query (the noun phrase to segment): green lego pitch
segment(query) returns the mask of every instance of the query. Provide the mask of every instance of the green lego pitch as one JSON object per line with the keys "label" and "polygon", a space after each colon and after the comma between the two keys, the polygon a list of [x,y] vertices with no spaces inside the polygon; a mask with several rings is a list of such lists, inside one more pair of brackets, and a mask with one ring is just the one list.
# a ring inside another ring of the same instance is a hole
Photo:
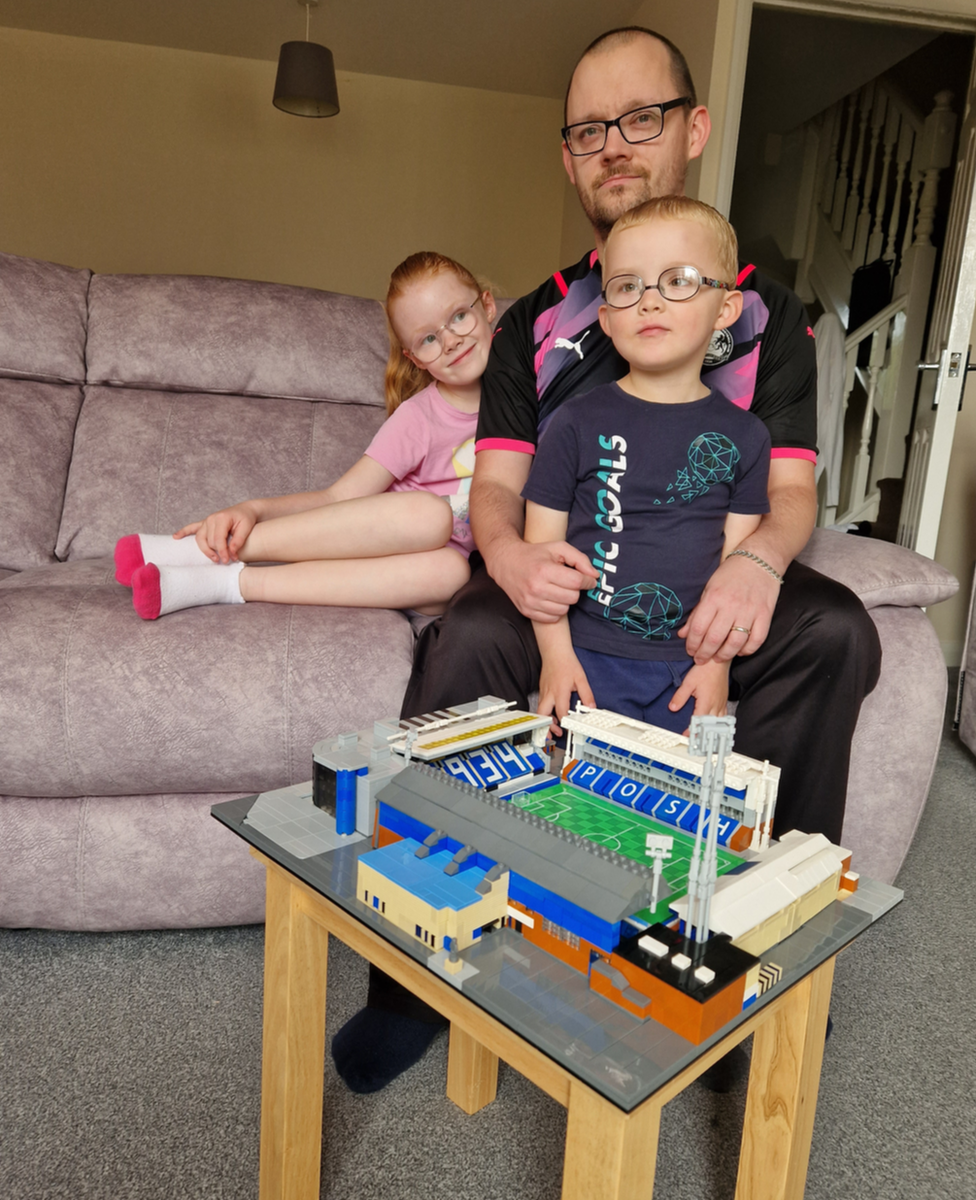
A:
{"label": "green lego pitch", "polygon": [[[663,876],[673,896],[685,894],[694,843],[694,835],[562,781],[547,789],[513,796],[512,803],[523,809],[597,844],[603,845],[652,869],[653,864],[646,852],[646,837],[648,833],[669,835],[673,838],[672,857],[663,863]],[[717,847],[717,871],[720,876],[743,862],[740,856],[722,847]],[[639,920],[652,924],[665,918],[669,908],[668,899],[662,899],[655,910],[645,909],[633,915]]]}

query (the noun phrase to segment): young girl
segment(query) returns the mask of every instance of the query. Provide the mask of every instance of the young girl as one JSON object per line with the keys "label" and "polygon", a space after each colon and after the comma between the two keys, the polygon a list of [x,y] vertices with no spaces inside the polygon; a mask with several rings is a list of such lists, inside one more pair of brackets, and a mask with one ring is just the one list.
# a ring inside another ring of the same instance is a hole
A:
{"label": "young girl", "polygon": [[[261,600],[274,603],[403,608],[436,615],[469,576],[468,557],[473,545],[467,520],[467,491],[470,486],[481,377],[487,361],[496,306],[468,269],[439,253],[423,252],[410,256],[392,272],[386,305],[391,347],[385,378],[388,418],[357,463],[326,490],[242,502],[185,526],[173,535],[130,535],[119,540],[115,550],[116,580],[132,588],[135,611],[146,620],[195,605]],[[257,562],[283,565],[250,566]]]}

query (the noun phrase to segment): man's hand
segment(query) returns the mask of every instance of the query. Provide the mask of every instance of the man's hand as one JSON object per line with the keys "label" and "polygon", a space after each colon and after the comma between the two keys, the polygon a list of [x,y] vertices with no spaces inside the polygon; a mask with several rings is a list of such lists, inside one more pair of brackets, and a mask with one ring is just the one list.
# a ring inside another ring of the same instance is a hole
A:
{"label": "man's hand", "polygon": [[[742,556],[726,557],[707,584],[688,622],[677,633],[686,639],[687,651],[699,665],[713,658],[720,663],[755,652],[766,640],[781,585],[759,564]],[[782,574],[808,541],[816,516],[816,492],[813,463],[802,459],[774,458],[770,465],[768,489],[770,512],[763,516],[755,532],[749,535],[742,516],[729,515],[726,524],[726,554],[741,544]]]}
{"label": "man's hand", "polygon": [[596,574],[586,556],[564,542],[566,530],[565,514],[558,515],[551,527],[539,528],[523,541],[525,508],[521,495],[532,461],[531,454],[505,450],[483,450],[477,456],[470,498],[471,525],[475,540],[491,576],[526,617],[544,623],[556,622],[579,597],[580,592],[595,585]]}
{"label": "man's hand", "polygon": [[508,595],[522,614],[534,621],[551,624],[566,614],[570,605],[576,603],[581,592],[594,587],[597,581],[597,574],[586,555],[564,541],[533,544],[513,540],[504,553],[496,558],[491,575]]}
{"label": "man's hand", "polygon": [[472,532],[492,578],[498,583],[525,617],[543,623],[553,623],[566,614],[570,605],[578,600],[580,592],[595,586],[598,577],[587,556],[566,542],[567,515],[530,504],[528,521],[521,495],[532,462],[530,454],[499,450],[485,450],[477,455],[470,502]]}
{"label": "man's hand", "polygon": [[678,632],[678,636],[686,638],[686,650],[700,666],[714,658],[718,663],[726,663],[737,655],[749,655],[761,646],[768,633],[780,586],[772,576],[758,565],[741,556],[725,559],[710,578],[689,620]]}

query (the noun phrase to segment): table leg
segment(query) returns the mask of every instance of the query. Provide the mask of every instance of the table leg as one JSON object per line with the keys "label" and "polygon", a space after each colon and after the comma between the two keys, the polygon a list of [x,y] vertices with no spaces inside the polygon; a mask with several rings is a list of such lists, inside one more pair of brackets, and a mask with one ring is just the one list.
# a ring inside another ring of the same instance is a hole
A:
{"label": "table leg", "polygon": [[769,1018],[754,1033],[751,1068],[736,1192],[737,1200],[802,1200],[805,1184],[814,1122],[834,966],[832,957],[789,991],[775,1007]]}
{"label": "table leg", "polygon": [[322,1140],[323,1074],[325,1047],[325,1009],[328,933],[308,915],[308,901],[282,870],[269,866],[267,872],[260,1167],[260,1200],[319,1200]]}
{"label": "table leg", "polygon": [[624,1112],[575,1079],[570,1086],[562,1195],[563,1200],[650,1200],[653,1191],[662,1103],[652,1097],[630,1113]]}
{"label": "table leg", "polygon": [[447,1096],[466,1113],[472,1114],[494,1101],[497,1091],[498,1057],[453,1022],[450,1027]]}

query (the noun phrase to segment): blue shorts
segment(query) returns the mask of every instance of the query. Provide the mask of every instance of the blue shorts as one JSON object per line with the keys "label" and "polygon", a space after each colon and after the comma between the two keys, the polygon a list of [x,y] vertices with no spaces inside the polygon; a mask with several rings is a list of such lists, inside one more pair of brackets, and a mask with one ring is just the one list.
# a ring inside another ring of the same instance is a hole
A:
{"label": "blue shorts", "polygon": [[[598,706],[679,733],[688,729],[695,702],[693,696],[677,713],[669,710],[668,703],[693,664],[693,658],[674,660],[641,660],[622,658],[574,646],[574,651],[586,675]],[[570,707],[575,707],[576,697],[575,692]]]}

